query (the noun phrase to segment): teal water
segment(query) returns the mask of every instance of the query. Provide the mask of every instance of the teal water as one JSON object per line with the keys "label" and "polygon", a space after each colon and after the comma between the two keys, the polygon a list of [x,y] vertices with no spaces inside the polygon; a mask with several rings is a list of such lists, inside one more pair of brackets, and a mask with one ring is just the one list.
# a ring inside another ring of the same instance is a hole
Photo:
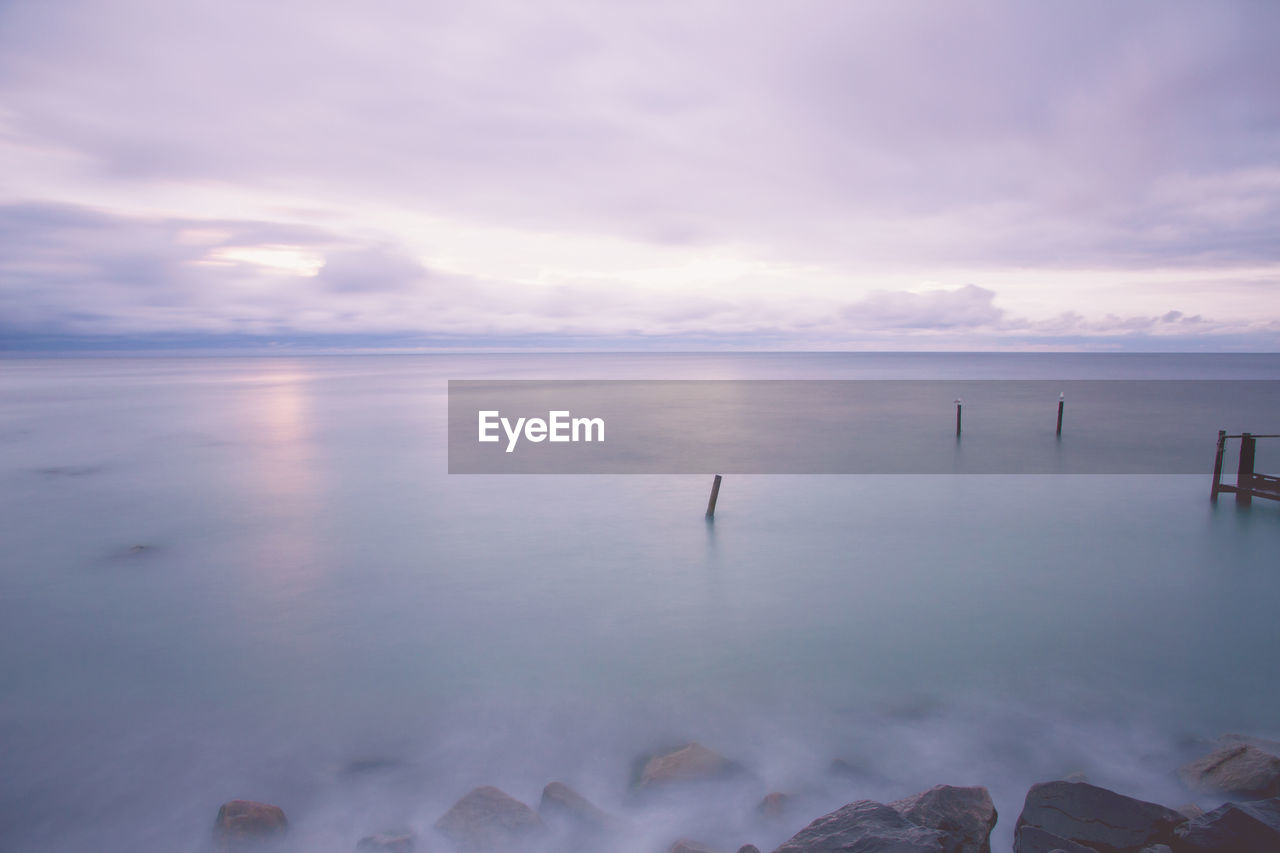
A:
{"label": "teal water", "polygon": [[[430,824],[472,786],[491,783],[534,805],[544,783],[558,778],[633,822],[618,851],[655,851],[686,835],[731,849],[749,841],[769,850],[813,817],[854,798],[892,799],[938,783],[988,785],[1001,812],[995,848],[1005,850],[1027,785],[1069,773],[1173,806],[1190,800],[1170,772],[1220,732],[1280,735],[1280,650],[1273,625],[1280,596],[1280,504],[1209,504],[1207,478],[1191,476],[727,477],[714,526],[702,520],[709,482],[702,476],[451,476],[446,473],[445,384],[450,378],[1280,378],[1280,356],[778,355],[523,355],[5,360],[0,378],[0,850],[203,850],[218,803],[239,796],[283,805],[301,849],[348,851],[367,833],[410,825],[436,850]],[[625,792],[632,757],[664,743],[695,738],[750,767],[748,780],[667,800],[635,802]],[[758,823],[751,808],[770,789],[798,793],[798,812],[780,825]],[[836,757],[862,768],[854,777],[826,773]],[[1280,400],[1273,424],[1222,427],[1280,433]]]}

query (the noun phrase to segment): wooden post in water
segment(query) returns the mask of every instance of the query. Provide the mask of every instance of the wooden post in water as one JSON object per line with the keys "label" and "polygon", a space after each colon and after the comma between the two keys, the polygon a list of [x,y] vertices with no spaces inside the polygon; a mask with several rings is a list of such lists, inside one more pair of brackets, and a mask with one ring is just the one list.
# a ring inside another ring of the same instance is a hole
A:
{"label": "wooden post in water", "polygon": [[1056,434],[1059,438],[1062,432],[1063,416],[1064,410],[1065,392],[1060,392],[1057,411],[1057,419]]}
{"label": "wooden post in water", "polygon": [[961,435],[962,417],[962,400],[958,397],[955,401],[956,405],[956,426],[955,433],[958,439]]}
{"label": "wooden post in water", "polygon": [[1214,467],[1213,480],[1211,491],[1211,502],[1216,503],[1220,487],[1221,474],[1226,440],[1226,430],[1219,430],[1218,435]]}
{"label": "wooden post in water", "polygon": [[720,474],[715,474],[714,479],[706,512],[706,517],[709,521],[714,518],[715,510],[722,478]]}
{"label": "wooden post in water", "polygon": [[1253,476],[1254,472],[1256,440],[1251,433],[1245,432],[1241,436],[1241,444],[1236,489],[1236,504],[1241,505],[1250,505],[1252,501]]}

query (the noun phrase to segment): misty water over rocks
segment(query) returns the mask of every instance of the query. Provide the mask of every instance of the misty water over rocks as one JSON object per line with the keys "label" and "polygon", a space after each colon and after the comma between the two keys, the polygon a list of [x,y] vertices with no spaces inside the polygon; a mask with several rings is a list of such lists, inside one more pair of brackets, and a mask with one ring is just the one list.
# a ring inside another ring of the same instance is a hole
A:
{"label": "misty water over rocks", "polygon": [[[0,381],[0,538],[0,699],[0,841],[7,850],[206,850],[217,806],[238,797],[281,805],[300,849],[350,851],[367,835],[413,830],[426,850],[444,849],[434,823],[468,791],[489,784],[535,807],[547,782],[562,781],[625,824],[617,850],[658,851],[685,837],[731,851],[748,842],[770,851],[819,815],[861,798],[887,803],[940,784],[987,786],[1000,813],[992,848],[1007,850],[1029,786],[1072,775],[1154,803],[1219,805],[1221,795],[1189,790],[1176,772],[1230,731],[1276,737],[1280,654],[1274,640],[1280,507],[1208,504],[1208,478],[1183,476],[737,477],[725,479],[714,525],[702,520],[709,476],[451,477],[445,473],[445,380],[464,378],[1280,378],[1278,356],[369,356],[245,359],[9,360]],[[642,796],[631,787],[636,757],[695,740],[742,766],[726,780]],[[781,818],[761,816],[758,803],[775,790],[791,795]],[[1280,400],[1274,423],[1221,427],[1280,432]],[[1280,473],[1261,445],[1258,470]]]}

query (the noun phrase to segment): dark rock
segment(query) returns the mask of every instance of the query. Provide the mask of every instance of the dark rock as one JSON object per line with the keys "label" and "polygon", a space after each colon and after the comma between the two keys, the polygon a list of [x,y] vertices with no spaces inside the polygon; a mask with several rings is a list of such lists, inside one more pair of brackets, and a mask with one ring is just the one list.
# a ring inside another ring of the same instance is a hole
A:
{"label": "dark rock", "polygon": [[1139,853],[1145,846],[1169,841],[1175,826],[1186,821],[1185,817],[1161,805],[1131,798],[1087,783],[1051,782],[1034,785],[1029,791],[1017,827],[1032,826],[1085,846],[1092,847],[1100,853]]}
{"label": "dark rock", "polygon": [[233,800],[221,805],[215,821],[213,833],[216,844],[223,850],[241,849],[247,846],[280,840],[287,831],[287,820],[282,809],[274,805],[244,800]]}
{"label": "dark rock", "polygon": [[1079,844],[1028,824],[1017,828],[1013,849],[1015,853],[1098,853],[1094,848]]}
{"label": "dark rock", "polygon": [[1203,792],[1219,792],[1244,796],[1274,797],[1280,794],[1280,758],[1251,743],[1236,743],[1225,745],[1181,768],[1179,774],[1186,785],[1193,790]]}
{"label": "dark rock", "polygon": [[697,842],[682,839],[675,842],[669,849],[668,853],[715,853],[715,851]]}
{"label": "dark rock", "polygon": [[791,802],[791,797],[785,793],[777,792],[771,792],[764,797],[757,807],[757,812],[762,815],[771,819],[781,818],[786,814]]}
{"label": "dark rock", "polygon": [[747,844],[740,847],[737,853],[762,853],[755,845]]}
{"label": "dark rock", "polygon": [[356,853],[414,853],[415,847],[415,838],[412,833],[394,834],[384,834],[380,833],[362,838],[356,846]]}
{"label": "dark rock", "polygon": [[814,821],[774,851],[774,853],[836,853],[840,851],[875,851],[879,853],[946,853],[947,835],[940,831],[919,826],[909,821],[891,807],[871,801],[864,800],[851,803]]}
{"label": "dark rock", "polygon": [[1171,846],[1176,853],[1274,853],[1280,849],[1280,797],[1241,803],[1228,803],[1189,821],[1176,828]]}
{"label": "dark rock", "polygon": [[947,833],[950,839],[946,847],[947,853],[990,853],[989,836],[999,817],[986,787],[956,787],[943,785],[889,804],[904,817],[915,824]]}
{"label": "dark rock", "polygon": [[436,822],[435,827],[461,849],[469,851],[485,851],[517,847],[541,836],[546,832],[546,826],[535,811],[495,787],[487,786],[470,791]]}
{"label": "dark rock", "polygon": [[690,743],[676,749],[644,757],[638,761],[633,786],[637,789],[650,789],[674,783],[709,781],[726,778],[741,773],[744,768],[716,752],[698,743]]}
{"label": "dark rock", "polygon": [[562,819],[580,829],[595,832],[609,831],[617,822],[615,818],[601,810],[570,787],[560,782],[553,781],[544,788],[539,807],[539,812],[545,819]]}

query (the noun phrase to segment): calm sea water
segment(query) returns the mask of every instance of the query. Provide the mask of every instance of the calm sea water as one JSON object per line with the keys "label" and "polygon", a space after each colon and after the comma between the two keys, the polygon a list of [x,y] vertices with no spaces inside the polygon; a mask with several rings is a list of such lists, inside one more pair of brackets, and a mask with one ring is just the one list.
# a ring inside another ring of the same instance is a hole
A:
{"label": "calm sea water", "polygon": [[[485,355],[5,360],[0,379],[0,849],[46,851],[204,850],[217,805],[233,797],[268,800],[286,808],[299,849],[349,852],[363,834],[414,827],[430,850],[444,849],[430,825],[470,787],[490,783],[535,806],[543,784],[558,778],[632,822],[614,849],[650,853],[685,835],[731,850],[749,841],[769,850],[817,815],[855,798],[893,799],[938,783],[988,785],[1001,813],[995,847],[1006,850],[1028,785],[1078,771],[1097,783],[1175,806],[1196,798],[1180,789],[1171,771],[1223,731],[1280,736],[1280,649],[1274,628],[1280,589],[1280,505],[1210,505],[1205,476],[745,476],[726,478],[713,527],[702,519],[709,483],[703,476],[451,476],[445,473],[447,379],[833,378],[1280,379],[1280,356],[778,355]],[[745,764],[753,773],[736,784],[640,802],[626,794],[630,764],[639,752],[696,739]],[[760,823],[752,808],[771,789],[798,794],[797,811],[782,823]],[[1280,433],[1280,399],[1269,423],[1221,427]],[[1264,448],[1259,469],[1280,472],[1280,459]],[[835,758],[859,768],[852,776],[827,772]]]}

